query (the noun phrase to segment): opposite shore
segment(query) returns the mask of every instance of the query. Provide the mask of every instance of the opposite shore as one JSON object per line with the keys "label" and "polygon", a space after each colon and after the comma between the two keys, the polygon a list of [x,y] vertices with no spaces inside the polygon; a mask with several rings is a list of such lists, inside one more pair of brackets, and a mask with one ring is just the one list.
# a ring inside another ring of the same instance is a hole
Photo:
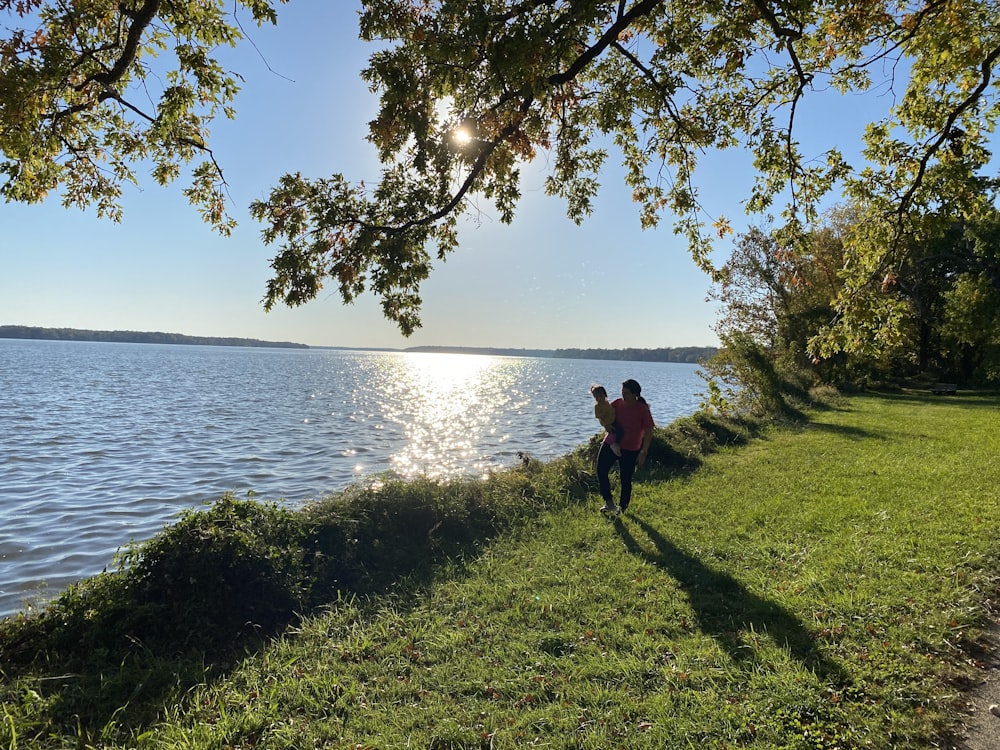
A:
{"label": "opposite shore", "polygon": [[716,347],[674,347],[609,349],[597,348],[577,348],[555,349],[485,347],[445,346],[418,346],[405,348],[314,346],[291,342],[275,342],[249,338],[193,336],[175,333],[123,331],[102,331],[67,328],[51,328],[15,325],[0,325],[0,339],[18,339],[131,343],[140,343],[311,349],[338,349],[356,351],[394,351],[414,353],[474,354],[479,355],[631,361],[664,362],[700,364],[719,352]]}

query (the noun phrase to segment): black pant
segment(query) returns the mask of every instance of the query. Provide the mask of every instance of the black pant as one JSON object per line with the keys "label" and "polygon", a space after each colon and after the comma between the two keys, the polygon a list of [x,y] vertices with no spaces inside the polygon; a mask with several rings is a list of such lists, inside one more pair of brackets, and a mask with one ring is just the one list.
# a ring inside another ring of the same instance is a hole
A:
{"label": "black pant", "polygon": [[615,454],[607,443],[603,443],[597,456],[596,468],[601,495],[606,505],[613,505],[609,473],[612,466],[618,461],[619,467],[621,490],[620,509],[625,510],[630,502],[632,491],[632,481],[637,461],[640,451],[633,451],[622,449],[620,457]]}

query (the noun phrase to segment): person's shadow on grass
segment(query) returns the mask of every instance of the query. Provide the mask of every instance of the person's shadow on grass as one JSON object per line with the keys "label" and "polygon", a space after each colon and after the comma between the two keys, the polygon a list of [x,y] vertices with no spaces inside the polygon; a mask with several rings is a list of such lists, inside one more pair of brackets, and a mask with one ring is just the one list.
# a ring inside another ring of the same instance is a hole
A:
{"label": "person's shadow on grass", "polygon": [[817,649],[810,633],[796,617],[776,603],[751,592],[730,575],[710,568],[695,557],[680,549],[643,518],[630,514],[630,518],[654,544],[655,552],[645,549],[631,533],[625,520],[617,519],[615,525],[628,551],[647,560],[674,578],[686,594],[702,631],[714,638],[736,661],[747,661],[755,658],[754,648],[741,637],[741,632],[765,633],[771,640],[820,677],[843,685],[848,682],[846,675],[838,665],[827,658]]}

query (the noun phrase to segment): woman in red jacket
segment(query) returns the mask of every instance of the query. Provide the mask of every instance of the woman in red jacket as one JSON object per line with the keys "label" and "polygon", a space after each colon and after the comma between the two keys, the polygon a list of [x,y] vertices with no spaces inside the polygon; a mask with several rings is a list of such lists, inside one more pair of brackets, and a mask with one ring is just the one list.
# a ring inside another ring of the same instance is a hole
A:
{"label": "woman in red jacket", "polygon": [[621,487],[620,511],[624,512],[630,503],[632,488],[632,479],[636,466],[641,467],[645,462],[651,440],[654,424],[648,404],[641,395],[641,386],[637,381],[630,379],[623,382],[621,391],[622,397],[612,402],[617,422],[624,430],[620,442],[621,456],[615,454],[610,446],[615,437],[609,433],[605,438],[598,454],[596,466],[600,489],[604,504],[600,511],[608,513],[618,513],[620,509],[615,506],[612,495],[609,474],[611,467],[618,461]]}

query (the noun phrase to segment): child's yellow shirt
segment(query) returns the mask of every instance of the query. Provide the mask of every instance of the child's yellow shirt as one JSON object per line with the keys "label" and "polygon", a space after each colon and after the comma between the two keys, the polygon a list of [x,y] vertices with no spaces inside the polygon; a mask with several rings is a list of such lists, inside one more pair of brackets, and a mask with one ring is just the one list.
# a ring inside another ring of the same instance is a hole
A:
{"label": "child's yellow shirt", "polygon": [[616,414],[612,405],[608,401],[595,403],[594,412],[595,416],[599,421],[603,427],[608,428],[616,421]]}

